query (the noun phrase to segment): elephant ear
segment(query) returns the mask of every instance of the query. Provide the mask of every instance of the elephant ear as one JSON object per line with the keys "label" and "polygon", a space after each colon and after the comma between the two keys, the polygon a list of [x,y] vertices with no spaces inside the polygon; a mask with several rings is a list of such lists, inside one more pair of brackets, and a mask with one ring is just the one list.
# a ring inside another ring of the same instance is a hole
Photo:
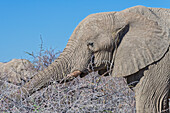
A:
{"label": "elephant ear", "polygon": [[[137,72],[141,69],[159,60],[164,56],[167,51],[169,46],[168,39],[168,34],[155,22],[151,20],[149,20],[145,17],[141,15],[134,13],[126,13],[120,12],[115,15],[115,26],[120,28],[117,33],[118,38],[122,40],[121,41],[117,48],[114,52],[115,56],[113,56],[114,58],[114,65],[113,69],[112,74],[114,77],[118,77],[127,76]],[[121,33],[124,32],[126,33]]]}

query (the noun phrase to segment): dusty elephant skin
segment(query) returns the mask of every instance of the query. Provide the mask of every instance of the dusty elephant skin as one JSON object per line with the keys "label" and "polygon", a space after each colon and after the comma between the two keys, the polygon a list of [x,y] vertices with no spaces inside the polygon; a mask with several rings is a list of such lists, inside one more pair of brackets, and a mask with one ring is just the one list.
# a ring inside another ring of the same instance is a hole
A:
{"label": "dusty elephant skin", "polygon": [[[148,113],[169,112],[168,99],[169,92],[170,86],[170,53],[169,49],[170,39],[170,9],[154,8],[149,8],[142,6],[137,6],[118,12],[114,12],[93,14],[85,18],[76,28],[71,36],[65,49],[55,61],[49,67],[35,75],[32,80],[27,83],[16,93],[11,95],[18,100],[24,98],[32,94],[36,91],[47,85],[50,81],[68,81],[79,75],[82,77],[92,71],[97,71],[101,74],[105,73],[108,68],[112,71],[112,77],[125,77],[128,83],[130,84],[136,81],[139,82],[132,86],[136,96],[136,108],[138,113]],[[21,91],[24,93],[21,98]]]}
{"label": "dusty elephant skin", "polygon": [[6,63],[0,63],[0,80],[8,81],[9,82],[13,84],[19,85],[23,82],[31,78],[35,72],[33,69],[34,66],[33,65],[30,61],[23,59],[14,59]]}

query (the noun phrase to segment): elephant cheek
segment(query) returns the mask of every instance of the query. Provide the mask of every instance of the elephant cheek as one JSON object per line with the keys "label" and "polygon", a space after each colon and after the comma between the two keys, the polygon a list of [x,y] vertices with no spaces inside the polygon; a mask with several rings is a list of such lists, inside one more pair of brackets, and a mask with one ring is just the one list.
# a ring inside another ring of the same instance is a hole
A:
{"label": "elephant cheek", "polygon": [[71,73],[76,72],[74,71],[79,71],[85,73],[87,71],[88,67],[89,63],[90,65],[92,55],[89,53],[85,54],[82,54],[76,57],[75,58],[74,62],[73,63],[73,68],[71,69]]}
{"label": "elephant cheek", "polygon": [[95,61],[94,62],[96,67],[98,67],[105,66],[103,67],[109,66],[109,65],[111,62],[113,54],[112,56],[112,52],[107,51],[105,52],[106,51],[101,51],[101,52],[95,55]]}

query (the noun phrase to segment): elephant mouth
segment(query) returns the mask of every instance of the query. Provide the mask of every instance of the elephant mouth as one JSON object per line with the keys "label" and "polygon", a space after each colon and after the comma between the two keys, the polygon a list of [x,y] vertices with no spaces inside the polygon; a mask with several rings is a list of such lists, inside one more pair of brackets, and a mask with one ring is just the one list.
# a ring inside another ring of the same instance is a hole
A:
{"label": "elephant mouth", "polygon": [[75,71],[67,75],[68,78],[75,78],[79,76],[81,77],[81,78],[94,71],[94,72],[100,70],[104,68],[104,64],[98,67],[93,67],[93,69],[91,69],[89,68],[83,71]]}
{"label": "elephant mouth", "polygon": [[75,77],[73,78],[80,76],[81,78],[87,75],[92,72],[98,71],[104,69],[105,65],[106,64],[101,64],[101,65],[96,67],[94,63],[94,60],[92,60],[90,64],[89,63],[88,68],[82,71],[77,70],[79,71],[75,71],[67,75],[67,77],[71,78]]}
{"label": "elephant mouth", "polygon": [[73,78],[80,76],[81,78],[87,75],[92,72],[95,72],[100,70],[105,69],[106,65],[104,62],[100,63],[97,65],[97,61],[95,64],[95,57],[96,56],[92,55],[91,59],[87,67],[87,68],[82,71],[78,70],[74,71],[71,73],[66,76],[70,78],[71,78],[75,77]]}

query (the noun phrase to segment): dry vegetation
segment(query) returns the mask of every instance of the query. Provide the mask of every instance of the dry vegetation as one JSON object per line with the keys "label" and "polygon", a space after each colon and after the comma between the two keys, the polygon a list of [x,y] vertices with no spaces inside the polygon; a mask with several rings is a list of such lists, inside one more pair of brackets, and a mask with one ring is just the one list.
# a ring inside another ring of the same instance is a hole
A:
{"label": "dry vegetation", "polygon": [[[5,113],[25,113],[30,112],[49,113],[53,112],[60,113],[77,113],[90,112],[95,113],[99,112],[106,113],[135,113],[135,105],[134,94],[128,87],[125,82],[123,78],[114,78],[111,76],[100,76],[93,72],[86,76],[87,77],[81,78],[77,77],[72,81],[68,83],[59,84],[54,82],[53,84],[37,92],[28,98],[24,100],[19,104],[5,98],[4,95],[8,95],[13,92],[15,92],[18,88],[22,86],[17,86],[12,84],[5,81],[5,79],[0,81],[0,112]],[[37,71],[41,70],[49,65],[58,56],[59,52],[55,52],[54,48],[44,51],[41,43],[40,52],[36,55],[33,53],[27,53],[33,57],[32,61]]]}

